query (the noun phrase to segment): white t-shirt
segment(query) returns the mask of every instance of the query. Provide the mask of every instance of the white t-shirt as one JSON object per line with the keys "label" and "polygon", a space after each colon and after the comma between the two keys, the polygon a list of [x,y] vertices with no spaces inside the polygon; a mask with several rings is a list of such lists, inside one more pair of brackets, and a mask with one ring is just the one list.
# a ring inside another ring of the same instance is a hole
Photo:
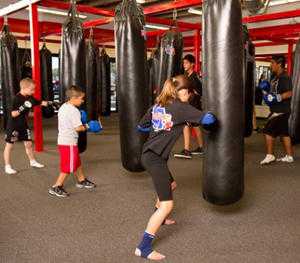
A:
{"label": "white t-shirt", "polygon": [[80,111],[73,105],[67,102],[60,107],[60,108],[58,112],[58,145],[77,145],[78,139],[78,134],[75,129],[80,126],[82,125]]}

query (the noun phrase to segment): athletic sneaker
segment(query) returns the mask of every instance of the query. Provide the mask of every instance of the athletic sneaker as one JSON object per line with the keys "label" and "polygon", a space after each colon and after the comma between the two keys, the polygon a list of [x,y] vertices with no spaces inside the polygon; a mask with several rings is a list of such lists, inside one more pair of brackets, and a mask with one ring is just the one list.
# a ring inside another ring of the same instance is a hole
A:
{"label": "athletic sneaker", "polygon": [[265,158],[259,163],[262,165],[269,164],[275,161],[276,160],[275,156],[271,154],[267,154]]}
{"label": "athletic sneaker", "polygon": [[11,165],[5,165],[5,173],[8,174],[15,174],[18,172],[12,168]]}
{"label": "athletic sneaker", "polygon": [[31,160],[33,161],[30,161],[30,165],[31,167],[40,168],[44,168],[45,166],[43,164],[39,163],[35,160]]}
{"label": "athletic sneaker", "polygon": [[174,156],[175,158],[179,158],[190,159],[192,158],[191,153],[189,150],[183,149],[185,150],[183,150],[179,153],[175,153]]}
{"label": "athletic sneaker", "polygon": [[279,161],[283,162],[290,163],[294,162],[294,158],[291,156],[287,155],[283,156],[285,157],[279,158],[275,161],[281,162]]}
{"label": "athletic sneaker", "polygon": [[81,182],[79,182],[76,184],[76,188],[77,187],[81,189],[83,188],[90,189],[95,188],[96,186],[96,184],[92,182],[87,179],[85,179]]}
{"label": "athletic sneaker", "polygon": [[57,186],[55,187],[51,187],[48,191],[48,192],[50,195],[54,195],[58,197],[67,197],[69,195],[64,189],[62,186]]}
{"label": "athletic sneaker", "polygon": [[191,151],[191,154],[194,155],[203,155],[204,153],[204,151],[202,147],[200,147],[196,148],[196,149]]}

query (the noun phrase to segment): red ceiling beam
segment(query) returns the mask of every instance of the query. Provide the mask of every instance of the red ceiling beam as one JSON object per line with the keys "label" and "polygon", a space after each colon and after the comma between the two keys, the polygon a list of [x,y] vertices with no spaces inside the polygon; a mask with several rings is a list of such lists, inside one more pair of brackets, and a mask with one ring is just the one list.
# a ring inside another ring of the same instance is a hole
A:
{"label": "red ceiling beam", "polygon": [[[146,16],[145,18],[146,22],[155,24],[159,24],[163,25],[172,26],[174,25],[174,21],[170,19],[159,18]],[[196,30],[201,29],[201,24],[195,23],[189,23],[180,21],[176,21],[176,24],[178,27],[187,29]],[[200,19],[199,20],[200,22]]]}
{"label": "red ceiling beam", "polygon": [[178,1],[173,1],[166,3],[157,4],[147,7],[144,8],[144,14],[147,15],[161,13],[165,11],[168,11],[173,9],[177,9],[184,8],[197,5],[201,5],[203,1],[201,0],[176,0]]}
{"label": "red ceiling beam", "polygon": [[254,23],[267,21],[274,20],[284,19],[298,17],[300,16],[300,9],[296,9],[298,10],[287,11],[274,13],[260,15],[245,17],[243,19],[243,23]]}
{"label": "red ceiling beam", "polygon": [[[114,11],[110,10],[102,9],[84,5],[77,4],[76,6],[78,11],[84,13],[94,14],[97,15],[113,17],[114,15]],[[52,0],[43,0],[38,4],[45,7],[61,9],[68,10],[70,9],[70,3],[66,3],[58,1]]]}
{"label": "red ceiling beam", "polygon": [[84,22],[83,25],[84,28],[89,28],[98,26],[108,24],[112,22],[113,20],[112,16],[107,18],[102,18],[89,21]]}

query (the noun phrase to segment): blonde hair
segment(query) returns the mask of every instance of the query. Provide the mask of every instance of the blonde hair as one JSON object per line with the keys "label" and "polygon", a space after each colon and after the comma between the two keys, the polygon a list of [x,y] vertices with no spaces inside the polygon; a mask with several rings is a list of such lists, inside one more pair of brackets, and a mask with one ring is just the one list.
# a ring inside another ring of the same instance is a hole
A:
{"label": "blonde hair", "polygon": [[67,101],[75,97],[76,98],[83,96],[85,94],[80,87],[73,85],[71,87],[66,90],[66,99]]}
{"label": "blonde hair", "polygon": [[158,97],[157,97],[155,103],[163,107],[173,103],[174,100],[177,99],[177,92],[182,89],[189,89],[189,82],[187,78],[183,75],[179,75],[167,80],[165,82],[162,90]]}
{"label": "blonde hair", "polygon": [[22,89],[27,88],[31,85],[35,85],[35,81],[33,79],[29,78],[25,78],[21,80],[20,83],[20,88]]}

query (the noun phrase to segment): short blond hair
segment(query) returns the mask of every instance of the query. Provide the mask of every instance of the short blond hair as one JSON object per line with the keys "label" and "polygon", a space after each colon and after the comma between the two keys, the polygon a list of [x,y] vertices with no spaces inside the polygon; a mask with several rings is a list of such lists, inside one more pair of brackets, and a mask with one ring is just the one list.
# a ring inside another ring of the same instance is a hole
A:
{"label": "short blond hair", "polygon": [[20,83],[20,88],[22,89],[27,88],[31,85],[35,85],[36,84],[34,80],[30,78],[25,78],[21,80]]}
{"label": "short blond hair", "polygon": [[83,96],[84,96],[85,93],[84,92],[81,88],[75,85],[72,85],[71,87],[66,90],[66,100],[69,100],[73,98],[77,98]]}

